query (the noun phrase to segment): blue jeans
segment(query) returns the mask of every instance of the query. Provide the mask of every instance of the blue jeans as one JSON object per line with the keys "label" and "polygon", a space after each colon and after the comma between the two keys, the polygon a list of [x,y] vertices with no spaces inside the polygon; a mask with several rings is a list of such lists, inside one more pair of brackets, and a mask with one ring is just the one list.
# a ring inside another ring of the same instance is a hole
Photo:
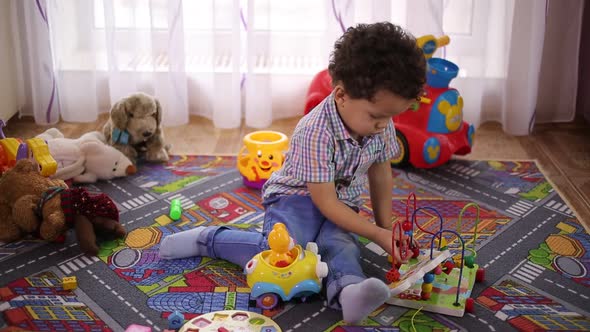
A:
{"label": "blue jeans", "polygon": [[230,229],[224,226],[211,226],[201,233],[198,243],[207,249],[208,257],[223,259],[244,267],[251,258],[260,252],[268,249],[267,236],[275,223],[280,222],[284,223],[294,241],[304,247],[309,242],[316,242],[323,261],[327,263],[329,270],[328,276],[324,279],[329,307],[341,309],[338,298],[341,290],[348,285],[358,283],[366,279],[360,264],[360,249],[356,236],[342,229],[324,217],[314,204],[309,196],[287,195],[269,198],[263,204],[265,208],[264,224],[262,233]]}

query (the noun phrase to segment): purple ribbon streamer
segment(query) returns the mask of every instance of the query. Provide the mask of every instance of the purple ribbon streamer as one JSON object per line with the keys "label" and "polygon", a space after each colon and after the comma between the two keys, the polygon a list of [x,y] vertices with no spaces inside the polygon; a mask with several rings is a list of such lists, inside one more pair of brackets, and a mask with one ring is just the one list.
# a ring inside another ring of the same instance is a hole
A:
{"label": "purple ribbon streamer", "polygon": [[[243,8],[240,8],[240,18],[243,26],[246,31],[248,31],[248,26],[245,17],[244,18]],[[241,78],[240,85],[240,89],[243,89],[246,79],[246,77],[245,73],[242,73]]]}
{"label": "purple ribbon streamer", "polygon": [[[49,71],[53,74],[51,74],[52,82],[52,90],[50,99],[47,107],[46,114],[46,119],[47,123],[50,123],[51,113],[52,108],[56,95],[56,84],[55,75],[52,70]],[[38,11],[44,22],[47,28],[47,32],[49,35],[49,27],[47,15],[42,5],[40,0],[36,0],[36,4],[38,9]]]}
{"label": "purple ribbon streamer", "polygon": [[40,1],[41,0],[36,0],[37,7],[40,14],[43,19],[43,20],[48,27],[48,20]]}
{"label": "purple ribbon streamer", "polygon": [[343,33],[347,30],[346,29],[342,20],[341,17],[340,13],[336,11],[336,9],[335,0],[333,0],[331,1],[333,14],[335,18],[339,24]]}
{"label": "purple ribbon streamer", "polygon": [[56,89],[56,84],[55,77],[52,73],[52,91],[49,103],[47,107],[46,115],[46,119],[47,123],[50,123],[50,121],[52,106],[54,101]]}

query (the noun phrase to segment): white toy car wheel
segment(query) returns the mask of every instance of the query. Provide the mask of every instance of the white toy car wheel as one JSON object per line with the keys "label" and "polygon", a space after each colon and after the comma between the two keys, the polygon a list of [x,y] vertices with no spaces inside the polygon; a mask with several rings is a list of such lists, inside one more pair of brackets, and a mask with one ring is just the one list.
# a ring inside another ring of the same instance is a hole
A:
{"label": "white toy car wheel", "polygon": [[310,251],[315,254],[319,253],[318,252],[318,247],[316,243],[314,242],[308,242],[306,246],[306,250]]}
{"label": "white toy car wheel", "polygon": [[327,264],[324,262],[318,262],[316,266],[316,274],[319,279],[326,277],[329,271]]}

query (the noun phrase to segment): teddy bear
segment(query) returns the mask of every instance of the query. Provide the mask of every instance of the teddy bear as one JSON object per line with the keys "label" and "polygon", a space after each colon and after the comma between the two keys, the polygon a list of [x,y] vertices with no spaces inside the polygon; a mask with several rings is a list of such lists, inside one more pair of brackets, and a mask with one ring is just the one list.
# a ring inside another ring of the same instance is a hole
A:
{"label": "teddy bear", "polygon": [[150,162],[165,162],[169,160],[168,152],[172,146],[165,143],[162,125],[162,108],[158,99],[146,93],[138,92],[123,98],[114,104],[111,109],[109,118],[103,127],[102,132],[108,144],[113,146],[122,152],[135,164],[140,159]]}
{"label": "teddy bear", "polygon": [[36,165],[30,159],[20,159],[13,168],[4,173],[0,179],[0,241],[9,242],[17,240],[28,234],[38,234],[43,240],[54,241],[69,228],[74,228],[81,250],[85,253],[91,255],[97,255],[99,248],[96,243],[96,232],[102,232],[119,237],[124,237],[126,232],[123,226],[118,222],[119,218],[118,210],[114,202],[105,194],[93,195],[84,188],[78,187],[69,188],[62,180],[45,177],[41,175]]}
{"label": "teddy bear", "polygon": [[58,162],[58,168],[56,172],[52,177],[64,180],[72,179],[74,182],[87,183],[92,183],[98,180],[108,180],[117,177],[135,174],[136,168],[132,163],[122,152],[107,144],[104,135],[97,131],[90,132],[83,135],[77,139],[67,139],[57,128],[51,128],[36,136],[46,141],[51,155]]}

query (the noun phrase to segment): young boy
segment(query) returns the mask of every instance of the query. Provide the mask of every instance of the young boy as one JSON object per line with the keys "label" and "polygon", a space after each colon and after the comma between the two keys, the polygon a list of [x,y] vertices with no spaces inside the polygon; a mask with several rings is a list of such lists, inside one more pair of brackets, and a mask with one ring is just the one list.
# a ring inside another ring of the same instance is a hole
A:
{"label": "young boy", "polygon": [[[360,322],[390,297],[390,290],[383,281],[365,276],[361,268],[359,246],[355,235],[362,236],[376,243],[399,260],[399,254],[392,246],[391,216],[392,204],[392,181],[390,161],[398,152],[392,117],[408,109],[421,93],[425,78],[425,59],[414,38],[397,26],[390,23],[377,23],[350,28],[335,44],[329,66],[334,88],[328,97],[299,122],[293,134],[283,167],[272,175],[263,188],[263,201],[265,216],[262,233],[235,230],[222,226],[197,228],[168,236],[161,243],[160,256],[167,259],[195,256],[206,256],[227,260],[243,267],[255,254],[268,249],[267,236],[276,222],[284,223],[293,239],[304,246],[309,241],[317,243],[322,260],[328,264],[329,272],[325,282],[328,305],[343,310],[343,319],[348,322]],[[370,195],[376,225],[358,214],[361,194],[365,188],[368,176]]]}

